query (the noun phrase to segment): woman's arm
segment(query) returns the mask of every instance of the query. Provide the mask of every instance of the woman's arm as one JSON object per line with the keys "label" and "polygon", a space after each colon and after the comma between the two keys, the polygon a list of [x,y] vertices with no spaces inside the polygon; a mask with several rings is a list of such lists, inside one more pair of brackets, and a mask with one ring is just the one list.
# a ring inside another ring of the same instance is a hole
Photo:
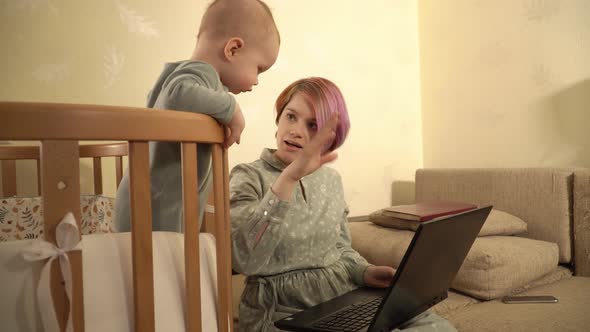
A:
{"label": "woman's arm", "polygon": [[345,216],[341,225],[341,229],[340,238],[338,242],[337,247],[341,250],[342,254],[341,258],[349,268],[353,280],[355,284],[381,288],[388,287],[395,273],[395,269],[388,266],[376,266],[368,263],[365,258],[361,256],[358,252],[351,247],[351,241],[348,223]]}
{"label": "woman's arm", "polygon": [[341,259],[347,266],[354,283],[358,285],[364,285],[364,275],[365,271],[370,265],[365,258],[360,255],[357,251],[352,248],[351,243],[351,238],[349,230],[347,217],[348,213],[348,208],[342,213],[340,225],[340,235],[336,246],[341,252]]}
{"label": "woman's arm", "polygon": [[251,166],[242,164],[235,167],[232,171],[230,177],[230,210],[232,233],[232,257],[233,267],[236,271],[248,275],[256,274],[267,265],[283,236],[283,221],[290,207],[290,203],[282,200],[270,190],[264,192],[261,174]]}
{"label": "woman's arm", "polygon": [[[359,285],[363,285],[373,287],[388,287],[394,275],[395,270],[388,266],[376,266],[371,264],[355,250],[351,247],[351,238],[347,218],[349,210],[346,207],[343,212],[340,224],[340,236],[336,246],[341,252],[341,260],[343,260],[348,268],[351,276],[354,282]],[[338,176],[338,182],[334,187],[343,192],[342,182]],[[342,205],[346,206],[345,201]]]}

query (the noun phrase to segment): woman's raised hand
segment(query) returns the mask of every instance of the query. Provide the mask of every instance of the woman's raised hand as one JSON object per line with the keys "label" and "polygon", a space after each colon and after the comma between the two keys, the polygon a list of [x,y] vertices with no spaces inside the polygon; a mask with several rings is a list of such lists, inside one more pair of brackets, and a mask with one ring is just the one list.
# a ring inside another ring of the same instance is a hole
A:
{"label": "woman's raised hand", "polygon": [[290,178],[295,181],[299,181],[303,177],[313,172],[326,163],[334,161],[337,157],[337,153],[334,151],[327,151],[327,147],[331,145],[336,135],[335,133],[338,122],[338,113],[333,113],[328,120],[306,146],[302,150],[296,159],[284,170]]}

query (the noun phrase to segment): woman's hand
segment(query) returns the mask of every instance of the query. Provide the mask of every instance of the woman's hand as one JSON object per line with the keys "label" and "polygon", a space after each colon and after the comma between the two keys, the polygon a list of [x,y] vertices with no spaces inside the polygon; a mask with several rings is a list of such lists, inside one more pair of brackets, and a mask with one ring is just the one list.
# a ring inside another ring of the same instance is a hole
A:
{"label": "woman's hand", "polygon": [[396,270],[391,267],[387,266],[377,266],[371,265],[365,270],[363,278],[365,285],[372,287],[380,288],[384,288],[389,286],[392,280]]}
{"label": "woman's hand", "polygon": [[307,145],[303,149],[294,161],[283,170],[272,186],[272,190],[282,201],[289,201],[296,184],[301,178],[313,172],[326,163],[333,161],[337,158],[337,153],[333,151],[325,153],[326,147],[332,143],[336,135],[335,133],[338,122],[338,113],[333,113],[330,118]]}
{"label": "woman's hand", "polygon": [[329,152],[326,152],[326,146],[331,145],[336,135],[335,133],[338,123],[338,113],[333,113],[328,120],[317,133],[313,138],[302,150],[298,156],[284,171],[291,181],[298,181],[303,177],[314,172],[324,164],[333,161],[337,158],[337,153],[333,151]]}

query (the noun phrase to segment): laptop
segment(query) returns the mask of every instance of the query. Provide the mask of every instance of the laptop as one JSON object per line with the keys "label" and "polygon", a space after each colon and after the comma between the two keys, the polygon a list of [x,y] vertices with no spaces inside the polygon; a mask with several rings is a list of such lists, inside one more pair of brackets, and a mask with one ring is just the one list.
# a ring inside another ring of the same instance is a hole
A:
{"label": "laptop", "polygon": [[391,331],[446,298],[448,290],[493,206],[486,206],[458,214],[437,218],[419,225],[388,288],[378,288],[362,287],[275,322],[275,327],[290,331]]}

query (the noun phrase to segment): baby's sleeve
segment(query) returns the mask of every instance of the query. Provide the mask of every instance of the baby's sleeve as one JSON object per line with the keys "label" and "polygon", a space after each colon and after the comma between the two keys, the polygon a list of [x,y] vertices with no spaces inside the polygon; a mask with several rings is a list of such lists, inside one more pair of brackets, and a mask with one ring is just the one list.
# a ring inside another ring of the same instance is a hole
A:
{"label": "baby's sleeve", "polygon": [[159,108],[169,109],[192,112],[210,115],[222,124],[227,124],[231,119],[235,110],[236,104],[235,98],[223,88],[219,84],[210,74],[191,71],[190,72],[181,70],[170,75],[164,84],[156,103]]}

